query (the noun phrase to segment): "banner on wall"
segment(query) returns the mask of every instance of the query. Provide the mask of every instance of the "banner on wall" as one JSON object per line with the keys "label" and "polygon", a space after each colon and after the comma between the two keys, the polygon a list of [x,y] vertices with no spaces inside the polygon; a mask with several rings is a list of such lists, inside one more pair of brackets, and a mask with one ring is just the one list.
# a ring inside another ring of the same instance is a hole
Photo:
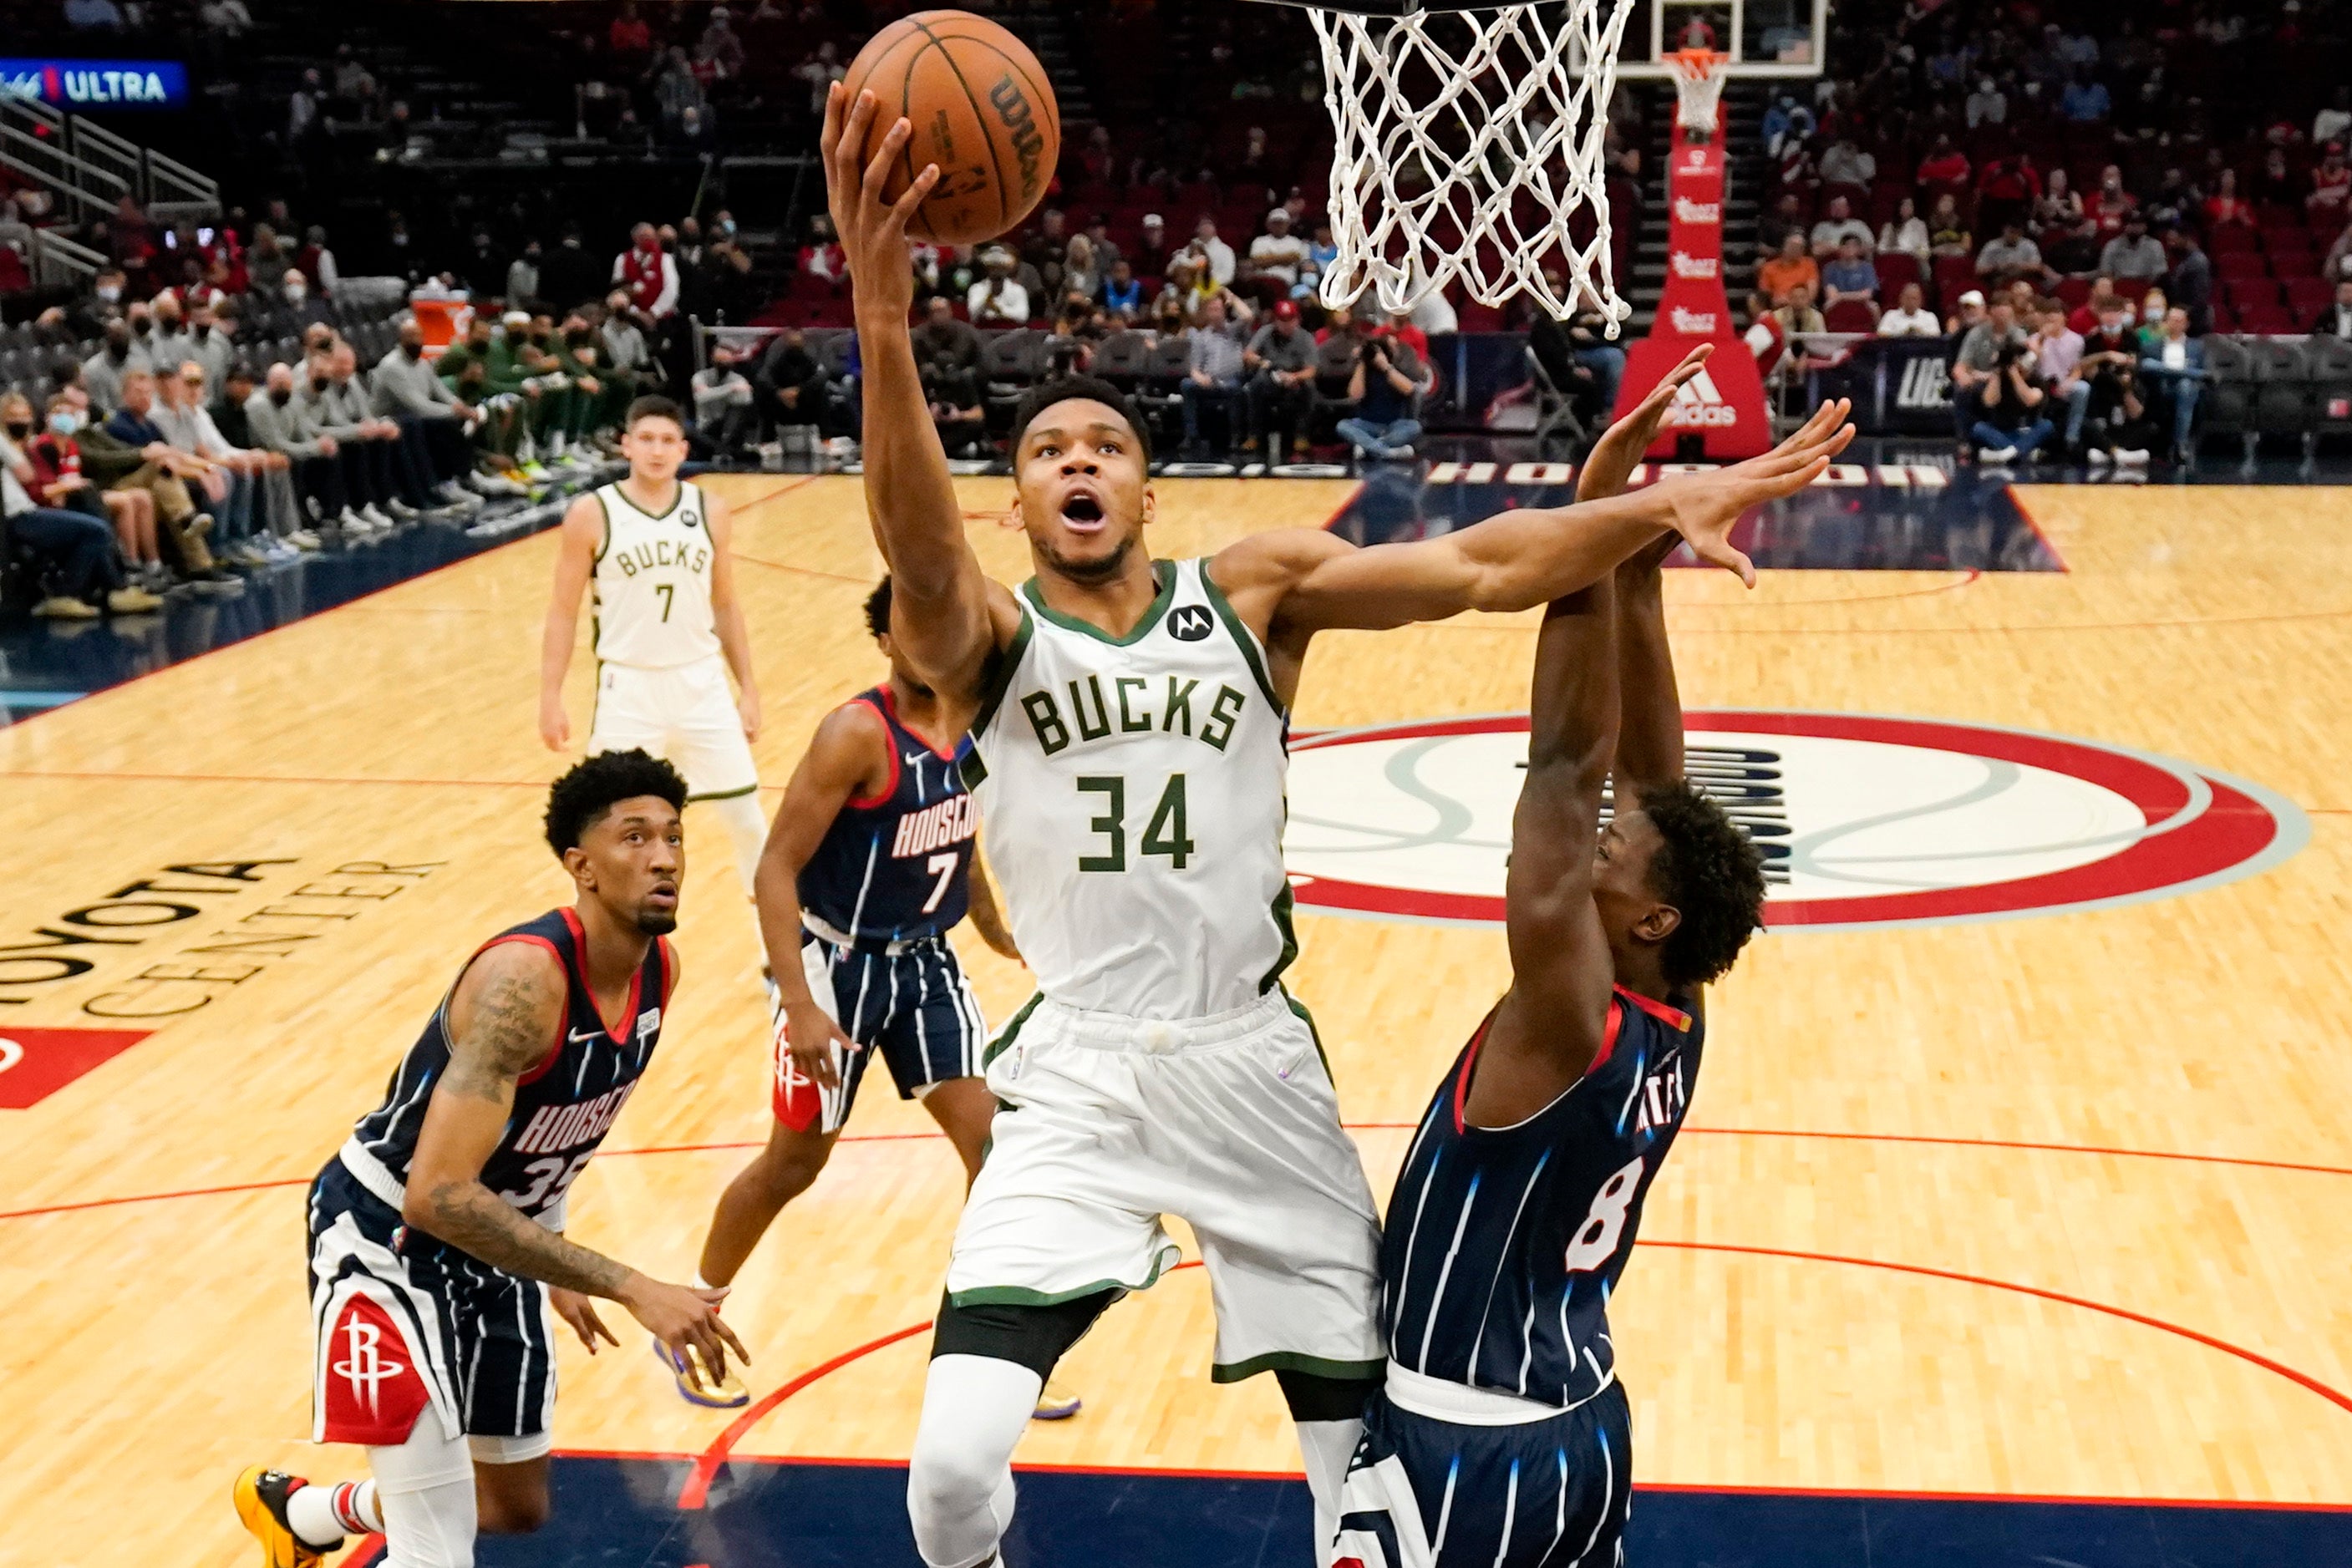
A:
{"label": "banner on wall", "polygon": [[[1803,403],[1807,408],[1840,396],[1853,399],[1855,427],[1864,434],[1948,435],[1953,428],[1949,370],[1957,344],[1948,339],[1806,339],[1801,341],[1811,359],[1831,361],[1808,371]],[[1499,334],[1446,334],[1433,339],[1431,358],[1441,377],[1435,394],[1423,408],[1423,422],[1434,430],[1509,433],[1508,410],[1528,400],[1524,336]],[[1737,364],[1755,374],[1752,351],[1737,340],[1710,359],[1707,371],[1718,392]],[[1622,399],[1636,402],[1673,364],[1678,354],[1644,373],[1641,361],[1629,362]]]}
{"label": "banner on wall", "polygon": [[89,60],[36,57],[0,57],[0,98],[37,101],[65,111],[169,110],[187,108],[190,97],[186,66],[177,61]]}

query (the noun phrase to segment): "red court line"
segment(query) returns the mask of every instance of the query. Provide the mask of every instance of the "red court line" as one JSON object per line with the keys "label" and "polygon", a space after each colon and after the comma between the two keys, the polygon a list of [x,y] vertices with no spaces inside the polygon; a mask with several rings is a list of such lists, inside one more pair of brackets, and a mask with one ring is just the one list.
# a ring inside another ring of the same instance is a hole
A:
{"label": "red court line", "polygon": [[932,1320],[926,1320],[865,1343],[808,1370],[749,1406],[695,1461],[678,1493],[677,1505],[681,1510],[699,1510],[707,1500],[709,1485],[735,1443],[776,1407],[809,1385],[847,1364],[930,1329]]}
{"label": "red court line", "polygon": [[766,567],[789,573],[865,586],[869,586],[874,580],[793,565],[749,554],[739,549],[735,553],[735,559],[740,561]]}
{"label": "red court line", "polygon": [[2026,504],[2020,487],[2012,485],[2006,487],[2009,498],[2021,517],[2035,534],[2044,549],[2048,550],[2061,573],[2071,574],[2071,569],[2051,538],[2039,523]]}
{"label": "red court line", "polygon": [[[1721,1483],[1636,1481],[1635,1491],[1837,1500],[1975,1502],[2333,1513],[2352,1514],[2352,1504],[2341,1503],[2087,1494],[2019,1493],[1908,1489],[1773,1486]],[[1013,1466],[1016,1472],[1226,1479],[1303,1480],[1302,1470],[1213,1469],[1185,1467],[1097,1466],[1022,1462]],[[870,1469],[903,1469],[905,1460],[846,1456],[757,1454],[732,1456],[733,1464]],[[560,1458],[612,1459],[691,1464],[698,1456],[682,1451],[559,1448],[553,1456]]]}
{"label": "red court line", "polygon": [[[774,1409],[812,1384],[866,1356],[929,1330],[934,1320],[925,1320],[866,1343],[812,1368],[753,1403],[699,1455],[680,1490],[677,1505],[682,1510],[700,1509],[707,1500],[709,1486],[720,1466],[727,1462],[734,1444]],[[1202,1266],[1197,1260],[1181,1262],[1168,1271],[1171,1273]]]}
{"label": "red court line", "polygon": [[[2221,1165],[2294,1173],[2352,1176],[2351,1167],[2166,1151],[2020,1141],[1906,1134],[1685,1125],[1684,1135],[1853,1141],[2007,1149]],[[307,1186],[311,1175],[222,1186],[138,1194],[0,1211],[0,1220],[91,1210],[133,1204]],[[731,1140],[599,1151],[599,1159],[683,1153],[752,1149],[763,1146],[762,1140]],[[945,1134],[937,1132],[843,1135],[840,1144],[940,1140]],[[1412,1130],[1417,1122],[1359,1122],[1342,1124],[1349,1131]]]}
{"label": "red court line", "polygon": [[2147,1150],[2015,1140],[1963,1138],[1929,1135],[1753,1128],[1686,1126],[1681,1130],[1684,1135],[1701,1135],[1873,1142],[2009,1149],[2117,1156],[2156,1160],[2212,1164],[2314,1174],[2352,1176],[2351,1167],[2158,1150]]}
{"label": "red court line", "polygon": [[[1875,1269],[2017,1293],[2105,1315],[2172,1334],[2273,1373],[2352,1414],[2352,1397],[2309,1375],[2265,1355],[2195,1329],[2117,1306],[2019,1282],[1918,1265],[1818,1252],[1709,1242],[1659,1241],[1637,1243],[1637,1247],[1715,1252]],[[751,1404],[697,1459],[681,1487],[677,1505],[682,1510],[700,1509],[707,1502],[710,1483],[739,1441],[777,1407],[811,1385],[877,1352],[923,1333],[932,1325],[928,1321],[898,1329],[843,1353],[814,1367]],[[1134,1473],[1111,1468],[1062,1467],[1087,1473]],[[1202,1266],[1197,1260],[1181,1263],[1171,1273]],[[1861,1493],[1864,1496],[1905,1496],[1900,1493]]]}
{"label": "red court line", "polygon": [[2352,1415],[2352,1396],[2267,1356],[2186,1326],[2116,1306],[2018,1282],[1919,1265],[1801,1250],[1719,1243],[1664,1240],[1636,1242],[1638,1248],[1718,1252],[1876,1269],[2013,1292],[2107,1315],[2172,1334],[2253,1364],[2290,1381]]}

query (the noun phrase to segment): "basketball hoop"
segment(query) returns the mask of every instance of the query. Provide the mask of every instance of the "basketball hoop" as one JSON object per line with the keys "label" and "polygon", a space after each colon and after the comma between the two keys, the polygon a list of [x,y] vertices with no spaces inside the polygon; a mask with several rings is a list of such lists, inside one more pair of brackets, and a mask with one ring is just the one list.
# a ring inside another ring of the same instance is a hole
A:
{"label": "basketball hoop", "polygon": [[[1336,134],[1329,210],[1338,256],[1321,278],[1321,299],[1331,308],[1350,304],[1370,289],[1388,312],[1408,311],[1430,293],[1459,281],[1470,298],[1493,308],[1525,291],[1560,319],[1590,308],[1615,325],[1632,313],[1612,285],[1611,217],[1604,192],[1606,114],[1631,0],[1550,0],[1496,5],[1490,0],[1307,0],[1325,63],[1326,99]],[[1580,245],[1570,225],[1580,211],[1592,221]],[[1544,273],[1558,270],[1566,286],[1556,290]]]}
{"label": "basketball hoop", "polygon": [[1713,141],[1717,128],[1717,108],[1731,56],[1706,48],[1687,48],[1670,52],[1660,57],[1671,67],[1678,99],[1676,123],[1692,140]]}

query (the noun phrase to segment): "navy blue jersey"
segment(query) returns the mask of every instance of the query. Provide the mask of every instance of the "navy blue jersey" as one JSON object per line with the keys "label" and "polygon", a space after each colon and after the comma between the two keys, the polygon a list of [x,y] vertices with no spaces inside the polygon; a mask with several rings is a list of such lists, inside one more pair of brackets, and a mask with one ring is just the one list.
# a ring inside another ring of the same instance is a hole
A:
{"label": "navy blue jersey", "polygon": [[967,792],[960,769],[961,749],[942,754],[900,722],[887,685],[852,699],[871,708],[886,726],[890,749],[890,783],[876,796],[851,799],[837,815],[797,880],[800,904],[838,937],[856,941],[892,941],[941,936],[964,917],[977,821],[976,802]]}
{"label": "navy blue jersey", "polygon": [[[551,1214],[601,1142],[645,1071],[656,1046],[674,968],[666,939],[651,944],[617,1022],[607,1028],[584,976],[583,930],[571,909],[550,912],[495,936],[473,956],[507,942],[535,942],[556,956],[566,976],[567,998],[563,1018],[543,1060],[519,1079],[508,1127],[479,1173],[481,1183],[526,1215],[537,1218]],[[451,1059],[448,1012],[454,984],[419,1038],[399,1063],[382,1106],[359,1120],[341,1158],[372,1191],[382,1187],[379,1171],[404,1187],[432,1089]]]}
{"label": "navy blue jersey", "polygon": [[1390,1203],[1382,1248],[1384,1333],[1394,1362],[1432,1376],[1567,1407],[1605,1388],[1614,1372],[1605,1305],[1634,1243],[1644,1197],[1683,1121],[1701,1054],[1703,1026],[1684,1012],[1619,988],[1612,998],[1602,1047],[1585,1076],[1537,1114],[1507,1129],[1467,1126],[1462,1108],[1492,1014],[1458,1058],[1416,1133]]}

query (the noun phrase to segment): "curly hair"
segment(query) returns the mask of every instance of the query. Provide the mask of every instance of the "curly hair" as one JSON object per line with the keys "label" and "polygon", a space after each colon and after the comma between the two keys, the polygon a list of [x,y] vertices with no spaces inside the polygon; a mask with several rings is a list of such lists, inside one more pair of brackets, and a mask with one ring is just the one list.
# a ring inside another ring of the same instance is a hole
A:
{"label": "curly hair", "polygon": [[1027,428],[1048,408],[1064,402],[1080,399],[1100,402],[1115,411],[1128,425],[1138,441],[1142,459],[1148,468],[1152,457],[1149,430],[1124,392],[1108,382],[1095,377],[1079,375],[1056,378],[1041,383],[1024,396],[1016,409],[1012,427],[1011,448],[1017,455]]}
{"label": "curly hair", "polygon": [[672,765],[639,748],[593,754],[574,766],[551,785],[544,820],[545,837],[559,859],[571,849],[578,846],[583,834],[620,801],[647,796],[662,799],[681,812],[688,798],[688,785]]}
{"label": "curly hair", "polygon": [[1762,856],[1746,832],[1703,789],[1685,779],[1650,786],[1641,792],[1640,807],[1659,832],[1663,844],[1650,862],[1648,876],[1654,892],[1680,913],[1680,923],[1668,937],[1661,958],[1665,979],[1678,988],[1706,983],[1727,972],[1760,923],[1765,895]]}
{"label": "curly hair", "polygon": [[892,604],[892,579],[886,575],[865,601],[864,614],[871,635],[877,640],[889,633]]}

